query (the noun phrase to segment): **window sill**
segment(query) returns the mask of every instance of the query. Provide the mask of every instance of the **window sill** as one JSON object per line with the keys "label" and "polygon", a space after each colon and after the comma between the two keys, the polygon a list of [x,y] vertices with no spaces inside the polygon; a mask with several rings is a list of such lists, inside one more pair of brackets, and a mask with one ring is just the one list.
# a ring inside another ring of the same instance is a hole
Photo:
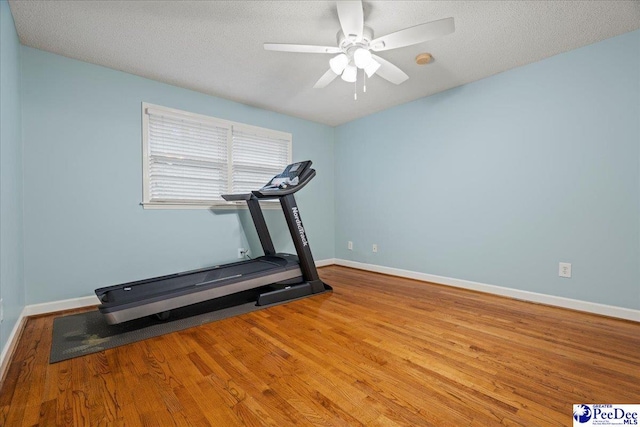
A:
{"label": "window sill", "polygon": [[[140,205],[145,209],[159,210],[194,209],[221,210],[248,209],[245,201],[237,202],[215,202],[210,204],[196,203],[183,203],[161,202],[141,202]],[[275,201],[260,201],[261,208],[266,210],[273,209],[280,209],[280,204]]]}

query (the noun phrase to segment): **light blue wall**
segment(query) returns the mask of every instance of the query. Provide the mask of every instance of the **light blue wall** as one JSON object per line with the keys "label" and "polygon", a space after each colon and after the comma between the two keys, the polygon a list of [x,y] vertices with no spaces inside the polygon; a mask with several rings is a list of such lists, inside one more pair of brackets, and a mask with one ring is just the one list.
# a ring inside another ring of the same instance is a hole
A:
{"label": "light blue wall", "polygon": [[12,16],[7,1],[1,0],[0,5],[0,296],[4,302],[4,320],[0,327],[0,351],[4,348],[8,338],[25,304],[25,296],[23,276],[23,251],[22,182],[21,112],[20,89],[20,53],[18,40]]}
{"label": "light blue wall", "polygon": [[[116,71],[22,46],[24,171],[24,245],[26,301],[30,304],[89,295],[98,287],[237,260],[237,248],[252,242],[252,254],[260,252],[247,211],[227,211],[215,213],[208,210],[144,210],[139,204],[142,198],[141,121],[141,105],[142,101],[293,133],[294,160],[312,159],[318,175],[297,197],[316,260],[334,257],[333,128],[175,87]],[[271,210],[266,218],[276,229],[273,236],[277,249],[292,251],[293,247],[281,213]]]}
{"label": "light blue wall", "polygon": [[[640,310],[640,31],[635,31],[351,122],[336,128],[336,257],[351,260]],[[562,260],[573,264],[573,278],[558,278],[558,263]],[[380,245],[378,254],[371,253],[372,242]],[[354,241],[354,251],[347,251],[347,240]]]}

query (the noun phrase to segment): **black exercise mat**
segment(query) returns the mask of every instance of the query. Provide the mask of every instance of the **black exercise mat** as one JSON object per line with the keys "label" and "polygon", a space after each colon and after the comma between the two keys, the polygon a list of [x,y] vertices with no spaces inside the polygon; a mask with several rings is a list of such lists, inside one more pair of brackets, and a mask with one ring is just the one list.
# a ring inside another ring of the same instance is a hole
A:
{"label": "black exercise mat", "polygon": [[[123,345],[219,320],[273,306],[281,303],[262,306],[257,306],[255,302],[257,295],[256,289],[173,310],[169,320],[163,321],[151,316],[115,325],[109,325],[103,316],[98,310],[55,318],[53,326],[53,336],[50,357],[50,364],[76,357],[90,354]],[[327,285],[328,290],[332,289]]]}

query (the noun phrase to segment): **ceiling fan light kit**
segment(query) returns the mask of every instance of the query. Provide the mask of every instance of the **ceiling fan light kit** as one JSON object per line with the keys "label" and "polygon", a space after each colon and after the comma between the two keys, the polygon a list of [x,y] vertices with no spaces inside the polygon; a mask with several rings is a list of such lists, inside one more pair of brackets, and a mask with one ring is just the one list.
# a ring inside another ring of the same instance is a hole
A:
{"label": "ceiling fan light kit", "polygon": [[[364,14],[361,0],[354,1],[337,1],[337,11],[341,29],[337,34],[337,47],[271,43],[264,43],[264,49],[286,52],[321,53],[338,54],[329,60],[329,70],[315,83],[314,88],[324,88],[340,75],[343,81],[352,83],[356,82],[359,69],[365,70],[363,74],[369,77],[376,75],[395,84],[400,84],[408,79],[408,75],[395,65],[380,57],[370,52],[379,52],[418,44],[455,32],[454,18],[447,18],[418,25],[408,28],[374,39],[374,34],[372,29],[364,25]],[[431,61],[431,54],[422,54],[415,58],[420,65],[424,58],[418,59],[423,55],[429,55],[425,63]]]}

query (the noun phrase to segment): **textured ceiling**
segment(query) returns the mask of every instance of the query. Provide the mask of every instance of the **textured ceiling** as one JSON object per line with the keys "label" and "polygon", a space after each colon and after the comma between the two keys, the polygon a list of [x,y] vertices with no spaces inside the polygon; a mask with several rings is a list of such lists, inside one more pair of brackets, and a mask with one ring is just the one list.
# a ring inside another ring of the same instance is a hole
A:
{"label": "textured ceiling", "polygon": [[[378,36],[437,19],[455,17],[455,33],[419,45],[378,53],[407,73],[410,79],[398,87],[376,76],[367,80],[367,93],[363,93],[359,82],[358,101],[353,100],[354,84],[337,79],[325,89],[314,89],[313,84],[327,71],[330,55],[274,52],[263,50],[263,42],[327,45],[334,47],[339,26],[335,1],[43,1],[9,0],[21,44],[220,97],[334,126],[404,103],[557,54],[640,28],[640,1],[364,1],[365,24]],[[422,51],[431,53],[435,60],[424,66],[417,65],[413,58]]]}

